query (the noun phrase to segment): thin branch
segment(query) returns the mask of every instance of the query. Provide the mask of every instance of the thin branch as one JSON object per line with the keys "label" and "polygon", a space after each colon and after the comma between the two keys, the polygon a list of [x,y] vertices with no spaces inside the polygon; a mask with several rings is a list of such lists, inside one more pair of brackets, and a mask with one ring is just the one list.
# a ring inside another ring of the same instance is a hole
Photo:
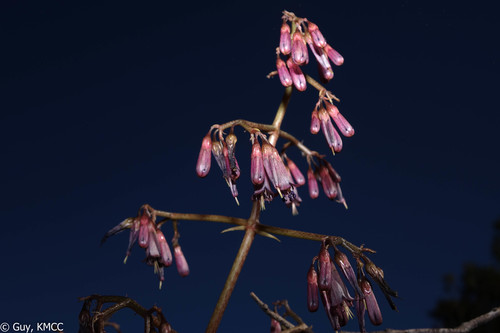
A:
{"label": "thin branch", "polygon": [[271,318],[276,320],[283,326],[288,329],[292,328],[296,327],[295,326],[280,315],[274,311],[270,310],[269,306],[257,297],[255,293],[251,292],[250,295],[258,305],[264,312],[267,315]]}
{"label": "thin branch", "polygon": [[[491,321],[497,318],[500,318],[500,307],[497,307],[488,312],[462,324],[455,328],[431,328],[409,329],[398,330],[392,329],[388,329],[381,331],[371,332],[374,333],[466,333],[470,332],[474,329]],[[346,333],[355,333],[353,332],[343,332]]]}

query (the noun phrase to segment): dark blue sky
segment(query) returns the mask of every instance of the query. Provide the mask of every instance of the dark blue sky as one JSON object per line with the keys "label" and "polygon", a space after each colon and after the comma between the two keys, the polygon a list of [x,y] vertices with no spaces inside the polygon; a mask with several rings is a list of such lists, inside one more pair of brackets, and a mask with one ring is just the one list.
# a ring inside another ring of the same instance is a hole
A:
{"label": "dark blue sky", "polygon": [[[385,318],[384,327],[409,328],[432,326],[428,313],[442,293],[441,278],[447,272],[459,273],[464,261],[490,262],[491,223],[500,216],[499,136],[500,114],[497,101],[499,72],[498,19],[492,2],[474,5],[449,0],[426,5],[420,1],[366,2],[255,2],[249,3],[201,2],[97,5],[56,2],[3,1],[0,7],[1,59],[2,181],[0,251],[1,282],[0,322],[62,321],[67,332],[77,331],[78,297],[94,293],[131,296],[147,308],[157,303],[178,332],[201,332],[205,329],[243,235],[240,231],[220,235],[225,226],[199,222],[181,222],[181,244],[193,273],[182,280],[173,268],[167,270],[165,287],[159,292],[152,269],[141,262],[145,253],[136,247],[126,266],[122,264],[129,233],[118,235],[99,248],[99,240],[106,231],[147,203],[160,210],[222,214],[247,217],[251,208],[247,135],[239,131],[238,155],[243,172],[239,185],[241,207],[236,206],[218,170],[214,168],[206,179],[198,179],[194,170],[200,144],[210,125],[240,118],[271,123],[283,91],[278,80],[264,77],[273,70],[283,8],[317,23],[326,38],[346,59],[328,86],[342,101],[338,107],[357,131],[354,137],[344,140],[344,151],[329,160],[343,177],[343,189],[350,210],[329,201],[323,196],[313,201],[301,190],[304,201],[296,218],[276,199],[261,216],[261,223],[341,236],[379,251],[371,258],[384,269],[388,282],[400,292],[399,313],[392,312],[378,293]],[[251,290],[267,302],[287,298],[295,310],[320,333],[330,326],[324,313],[307,314],[305,298],[307,269],[320,244],[281,237],[282,243],[257,237],[221,325],[220,332],[244,332],[267,331],[270,323],[248,296]],[[305,93],[294,93],[282,128],[303,139],[305,144],[318,151],[329,152],[323,137],[310,135],[308,122],[318,94],[310,87]],[[117,320],[127,325],[123,332],[138,331],[143,323],[125,311]],[[290,156],[304,169],[306,164],[293,149]],[[316,77],[316,67],[310,64],[306,71]]]}

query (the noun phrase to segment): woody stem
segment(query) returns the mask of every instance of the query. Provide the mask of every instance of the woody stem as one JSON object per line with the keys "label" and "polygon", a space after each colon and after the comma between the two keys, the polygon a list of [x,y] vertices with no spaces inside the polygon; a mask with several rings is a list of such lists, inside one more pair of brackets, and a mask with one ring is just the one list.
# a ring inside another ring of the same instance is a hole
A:
{"label": "woody stem", "polygon": [[[255,237],[256,227],[259,224],[260,208],[259,202],[255,201],[252,206],[251,214],[246,224],[246,231],[238,252],[232,266],[211,318],[206,330],[207,333],[212,333],[216,332],[220,324],[224,312],[228,304],[231,294],[235,287],[238,278]],[[274,130],[269,139],[270,144],[275,145],[279,134],[279,130],[286,111],[287,106],[291,96],[292,88],[288,87],[285,91],[273,122]]]}

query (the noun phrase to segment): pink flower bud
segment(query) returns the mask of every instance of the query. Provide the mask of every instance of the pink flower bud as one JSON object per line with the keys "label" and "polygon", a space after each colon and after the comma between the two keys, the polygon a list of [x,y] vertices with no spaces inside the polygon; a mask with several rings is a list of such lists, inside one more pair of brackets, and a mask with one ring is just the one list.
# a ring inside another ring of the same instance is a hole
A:
{"label": "pink flower bud", "polygon": [[339,66],[343,64],[344,60],[344,58],[334,49],[328,44],[323,48],[328,56],[333,63],[337,66]]}
{"label": "pink flower bud", "polygon": [[322,48],[326,46],[327,44],[325,39],[319,29],[317,25],[309,21],[308,24],[308,30],[311,36],[315,46],[319,47],[317,48]]}
{"label": "pink flower bud", "polygon": [[362,292],[357,282],[356,274],[355,273],[346,255],[342,252],[337,249],[335,249],[334,259],[336,264],[339,266],[344,276],[355,290],[357,294],[361,294]]}
{"label": "pink flower bud", "polygon": [[319,305],[319,301],[318,294],[319,294],[318,281],[317,273],[314,267],[314,265],[311,265],[307,275],[307,304],[309,312],[313,312],[317,311]]}
{"label": "pink flower bud", "polygon": [[313,134],[317,134],[320,130],[320,123],[317,110],[314,110],[311,115],[311,121],[310,132]]}
{"label": "pink flower bud", "polygon": [[291,50],[291,56],[295,64],[299,65],[306,64],[308,61],[308,53],[305,41],[304,40],[302,34],[299,30],[296,30],[293,35]]}
{"label": "pink flower bud", "polygon": [[305,178],[303,175],[300,170],[293,161],[288,158],[287,159],[287,164],[290,171],[295,181],[295,185],[300,186],[304,185],[306,181],[305,182]]}
{"label": "pink flower bud", "polygon": [[321,179],[321,183],[326,196],[331,200],[335,199],[337,195],[337,189],[335,184],[330,175],[326,166],[322,165],[320,168],[319,173]]}
{"label": "pink flower bud", "polygon": [[159,258],[160,256],[159,244],[158,243],[155,227],[153,223],[149,223],[148,226],[149,233],[148,240],[148,245],[146,249],[146,255],[148,259],[151,258]]}
{"label": "pink flower bud", "polygon": [[165,238],[163,233],[158,229],[156,232],[160,253],[160,257],[161,261],[164,265],[168,267],[172,264],[172,254],[169,246]]}
{"label": "pink flower bud", "polygon": [[323,242],[318,256],[318,266],[319,274],[318,285],[320,290],[330,290],[332,286],[332,265],[329,253],[324,243]]}
{"label": "pink flower bud", "polygon": [[318,63],[318,71],[320,75],[321,79],[323,83],[327,83],[335,76],[331,67],[325,68]]}
{"label": "pink flower bud", "polygon": [[293,84],[292,78],[289,71],[288,70],[285,63],[282,59],[278,58],[277,57],[276,65],[279,77],[282,85],[286,87],[288,87]]}
{"label": "pink flower bud", "polygon": [[305,91],[307,87],[305,76],[303,74],[299,66],[293,62],[291,58],[290,57],[287,61],[287,65],[290,71],[290,76],[291,74],[292,81],[296,89],[300,91]]}
{"label": "pink flower bud", "polygon": [[363,293],[366,305],[366,309],[368,313],[368,316],[373,325],[377,326],[382,324],[383,320],[382,315],[380,310],[376,299],[370,284],[366,278],[362,277],[359,284]]}
{"label": "pink flower bud", "polygon": [[252,146],[251,161],[251,177],[253,185],[259,185],[263,183],[265,178],[265,173],[263,164],[263,160],[262,153],[260,145],[256,139]]}
{"label": "pink flower bud", "polygon": [[[327,56],[323,49],[316,46],[313,42],[310,34],[306,34],[306,41],[308,45],[316,59],[320,67],[321,68],[326,69],[324,70],[329,69],[331,70],[331,66],[330,64]],[[332,76],[333,78],[333,73]]]}
{"label": "pink flower bud", "polygon": [[350,137],[354,135],[354,130],[352,126],[350,124],[342,115],[336,106],[328,102],[325,102],[326,107],[329,114],[334,121],[341,132],[344,136],[349,137]]}
{"label": "pink flower bud", "polygon": [[147,248],[148,247],[149,235],[149,225],[150,219],[147,213],[144,211],[140,219],[140,227],[139,231],[138,242],[139,246],[143,248]]}
{"label": "pink flower bud", "polygon": [[189,275],[189,267],[187,262],[179,245],[175,246],[174,247],[174,255],[178,272],[181,277],[185,277],[185,276]]}
{"label": "pink flower bud", "polygon": [[264,141],[262,145],[263,162],[265,171],[269,179],[273,185],[280,193],[283,192],[288,191],[291,187],[292,180],[290,179],[288,171],[285,166],[278,152],[275,147],[268,143],[269,142]]}
{"label": "pink flower bud", "polygon": [[271,323],[270,332],[273,333],[280,333],[281,331],[281,327],[280,323],[276,320],[275,319],[271,319]]}
{"label": "pink flower bud", "polygon": [[313,199],[317,198],[319,194],[318,185],[315,174],[311,168],[310,167],[307,173],[308,177],[308,184],[309,194],[312,199]]}
{"label": "pink flower bud", "polygon": [[284,55],[288,55],[291,51],[291,40],[290,29],[289,25],[285,22],[284,21],[280,30],[280,45],[279,43],[280,52]]}
{"label": "pink flower bud", "polygon": [[205,177],[209,172],[211,164],[211,159],[212,143],[210,133],[203,138],[201,148],[200,150],[196,167],[196,171],[199,177]]}
{"label": "pink flower bud", "polygon": [[330,117],[324,108],[319,110],[318,115],[321,124],[321,128],[329,146],[334,152],[340,152],[342,148],[342,141],[340,136],[333,126],[332,122]]}

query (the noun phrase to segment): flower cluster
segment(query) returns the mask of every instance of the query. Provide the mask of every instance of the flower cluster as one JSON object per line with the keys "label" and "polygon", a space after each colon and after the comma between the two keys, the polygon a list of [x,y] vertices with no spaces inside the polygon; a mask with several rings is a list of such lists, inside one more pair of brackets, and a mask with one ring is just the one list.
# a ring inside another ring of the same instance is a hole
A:
{"label": "flower cluster", "polygon": [[[154,272],[158,275],[160,282],[160,290],[164,279],[164,268],[171,266],[173,259],[171,250],[162,231],[160,229],[161,223],[156,224],[156,216],[154,210],[147,205],[141,207],[137,216],[133,218],[128,218],[107,232],[100,243],[102,244],[110,237],[126,229],[130,229],[129,242],[124,261],[125,264],[131,252],[131,249],[136,242],[145,250],[146,254],[145,263],[154,267]],[[189,273],[189,267],[178,242],[179,235],[175,224],[175,231],[172,243],[174,250],[174,255],[177,268],[179,275],[186,277]]]}
{"label": "flower cluster", "polygon": [[[298,18],[292,13],[285,11],[283,17],[283,22],[280,31],[280,41],[277,50],[277,59],[276,64],[278,75],[283,86],[287,87],[293,85],[298,90],[303,92],[306,88],[306,79],[300,67],[309,62],[308,46],[317,61],[320,76],[325,83],[333,78],[333,71],[330,62],[338,66],[342,65],[344,61],[343,57],[327,43],[317,25],[304,18]],[[287,56],[286,64],[281,58],[280,55]],[[292,23],[292,29],[288,23]]]}
{"label": "flower cluster", "polygon": [[[397,297],[397,293],[390,289],[383,278],[383,272],[365,257],[365,266],[357,257],[357,275],[354,271],[346,255],[340,251],[326,239],[322,243],[318,256],[314,257],[307,274],[307,305],[310,312],[318,311],[320,298],[332,327],[337,331],[347,324],[348,320],[354,316],[351,309],[354,305],[358,317],[358,321],[361,332],[366,332],[364,315],[367,311],[369,319],[373,325],[380,325],[382,321],[382,315],[373,291],[363,269],[363,265],[367,272],[380,286],[392,308],[396,309],[391,297]],[[341,276],[345,278],[353,289],[355,296],[351,296]],[[334,247],[334,255],[332,260],[329,251],[329,247]]]}

